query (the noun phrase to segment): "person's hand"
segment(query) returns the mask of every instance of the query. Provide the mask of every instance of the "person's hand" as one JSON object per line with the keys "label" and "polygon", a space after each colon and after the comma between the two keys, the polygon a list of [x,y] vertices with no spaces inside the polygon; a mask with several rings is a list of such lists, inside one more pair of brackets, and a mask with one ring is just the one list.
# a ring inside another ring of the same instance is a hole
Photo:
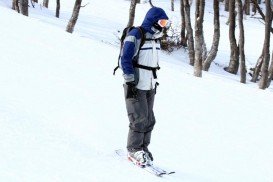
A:
{"label": "person's hand", "polygon": [[133,82],[126,82],[127,88],[126,100],[127,99],[132,98],[136,98],[137,96],[137,91],[136,84]]}

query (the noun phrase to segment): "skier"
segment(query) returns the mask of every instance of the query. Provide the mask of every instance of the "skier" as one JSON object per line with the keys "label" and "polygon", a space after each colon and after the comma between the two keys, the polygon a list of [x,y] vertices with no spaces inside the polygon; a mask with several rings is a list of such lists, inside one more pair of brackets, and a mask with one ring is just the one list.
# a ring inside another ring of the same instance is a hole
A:
{"label": "skier", "polygon": [[[169,27],[170,23],[168,17],[163,9],[156,7],[152,7],[147,13],[141,26],[133,28],[127,35],[122,48],[120,60],[121,69],[123,70],[123,76],[125,81],[124,85],[124,91],[127,111],[130,123],[128,137],[127,141],[128,159],[139,166],[152,165],[153,158],[152,153],[147,149],[150,143],[152,131],[156,122],[153,110],[154,100],[157,84],[157,76],[156,72],[159,68],[158,61],[159,61],[158,54],[159,56],[160,44],[159,40],[163,35],[163,29]],[[145,38],[145,42],[142,43],[143,34]]]}

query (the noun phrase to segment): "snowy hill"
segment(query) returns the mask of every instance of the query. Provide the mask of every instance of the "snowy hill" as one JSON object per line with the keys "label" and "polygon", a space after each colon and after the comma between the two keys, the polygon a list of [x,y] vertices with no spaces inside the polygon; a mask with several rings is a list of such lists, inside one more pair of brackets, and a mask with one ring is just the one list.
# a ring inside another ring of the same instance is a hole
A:
{"label": "snowy hill", "polygon": [[[30,17],[25,17],[11,10],[8,0],[0,1],[0,51],[0,181],[11,182],[30,182],[43,181],[78,182],[138,181],[149,182],[153,181],[200,182],[273,182],[273,131],[272,114],[273,103],[272,86],[264,91],[258,89],[257,85],[249,82],[245,85],[239,83],[239,76],[225,73],[222,68],[214,65],[209,73],[204,73],[202,79],[192,76],[192,67],[188,65],[187,54],[181,50],[171,55],[162,53],[161,69],[159,74],[160,84],[155,103],[155,112],[157,123],[152,138],[150,149],[153,153],[157,164],[176,171],[174,175],[161,179],[116,158],[114,150],[126,147],[128,124],[124,103],[121,72],[113,77],[112,72],[115,66],[118,53],[116,34],[126,24],[129,2],[121,0],[90,1],[89,5],[82,9],[73,35],[64,32],[67,21],[70,17],[73,0],[67,1],[62,7],[60,19],[54,18],[54,5],[47,10],[37,5],[34,9],[30,7]],[[221,65],[228,63],[229,49],[227,36],[222,42],[216,62]],[[259,22],[250,19],[246,21],[252,29],[248,33],[248,40],[259,41],[250,33],[262,31]],[[248,44],[249,65],[255,63],[261,49]],[[136,24],[141,22],[144,15],[149,8],[149,4],[141,4],[137,9]],[[174,22],[179,15],[179,11],[173,12],[167,11]],[[157,4],[168,10],[170,4],[162,0]],[[212,20],[208,17],[204,27],[209,27]],[[211,36],[206,37],[209,46]],[[225,22],[225,16],[220,21]],[[222,30],[224,36],[227,30]],[[209,16],[210,8],[206,12]],[[102,13],[106,11],[110,14]]]}

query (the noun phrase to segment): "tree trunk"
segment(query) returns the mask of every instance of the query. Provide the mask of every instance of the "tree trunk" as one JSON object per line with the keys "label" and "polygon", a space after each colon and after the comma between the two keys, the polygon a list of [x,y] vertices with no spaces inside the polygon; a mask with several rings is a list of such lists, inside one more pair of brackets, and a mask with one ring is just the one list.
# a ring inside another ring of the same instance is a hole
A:
{"label": "tree trunk", "polygon": [[75,3],[72,15],[72,17],[71,17],[66,29],[67,32],[72,33],[74,30],[74,28],[78,18],[81,6],[82,0],[76,0]]}
{"label": "tree trunk", "polygon": [[228,67],[224,69],[226,70],[226,71],[233,74],[237,74],[239,66],[239,52],[238,47],[236,42],[235,33],[235,22],[236,24],[235,18],[236,20],[235,11],[235,0],[229,0],[229,22],[230,20],[229,26],[229,30],[230,48],[231,52],[230,53],[230,62]]}
{"label": "tree trunk", "polygon": [[48,8],[49,0],[43,0],[43,6],[47,8]]}
{"label": "tree trunk", "polygon": [[262,64],[263,56],[263,51],[262,53],[258,60],[257,61],[257,62],[253,71],[253,75],[251,75],[252,77],[251,82],[255,82],[254,83],[257,81],[260,74],[260,72]]}
{"label": "tree trunk", "polygon": [[243,16],[243,9],[242,2],[241,0],[237,0],[238,6],[238,11],[239,27],[240,32],[239,41],[239,45],[240,61],[240,71],[241,77],[240,82],[242,83],[246,83],[246,70],[245,61],[244,44],[244,33]]}
{"label": "tree trunk", "polygon": [[256,2],[257,4],[257,0],[252,0],[253,5],[252,6],[252,11],[255,15],[257,10],[255,4]]}
{"label": "tree trunk", "polygon": [[56,0],[56,17],[59,18],[60,12],[60,0]]}
{"label": "tree trunk", "polygon": [[181,21],[181,45],[185,47],[187,46],[187,39],[185,35],[186,35],[186,30],[185,32],[186,28],[185,13],[184,4],[183,0],[180,0],[180,5]]}
{"label": "tree trunk", "polygon": [[21,14],[26,15],[24,16],[28,16],[28,0],[20,0],[20,6]]}
{"label": "tree trunk", "polygon": [[255,8],[255,14],[257,9],[259,13],[261,15],[263,20],[265,20],[265,16],[263,12],[259,6],[257,2],[257,0],[251,0],[253,4],[253,5]]}
{"label": "tree trunk", "polygon": [[208,71],[212,61],[214,60],[217,54],[218,50],[219,43],[220,37],[220,29],[219,12],[219,2],[218,0],[214,0],[214,30],[213,41],[211,49],[206,59],[203,64],[203,69],[204,71]]}
{"label": "tree trunk", "polygon": [[269,71],[269,76],[268,80],[267,87],[269,87],[273,78],[273,51],[272,54],[271,63]]}
{"label": "tree trunk", "polygon": [[229,11],[229,0],[225,0],[225,11]]}
{"label": "tree trunk", "polygon": [[16,12],[20,13],[19,2],[19,0],[13,0],[12,5],[12,9],[18,11]]}
{"label": "tree trunk", "polygon": [[171,0],[171,11],[174,11],[174,0]]}
{"label": "tree trunk", "polygon": [[203,30],[203,20],[204,16],[205,0],[196,0],[196,9],[195,28],[195,53],[194,72],[194,76],[198,77],[202,77],[202,58],[203,48],[202,50],[203,42],[203,36],[202,38]]}
{"label": "tree trunk", "polygon": [[270,31],[272,23],[272,16],[271,1],[269,0],[265,0],[266,8],[265,25],[265,36],[263,49],[263,53],[264,57],[261,70],[261,79],[259,83],[259,87],[260,89],[264,89],[267,87],[268,83],[268,69],[270,57],[269,51],[270,41]]}
{"label": "tree trunk", "polygon": [[127,25],[127,27],[129,27],[133,26],[134,23],[135,13],[136,6],[137,0],[131,0],[130,8],[129,13],[129,21]]}
{"label": "tree trunk", "polygon": [[191,25],[190,12],[190,8],[189,1],[187,0],[182,0],[184,1],[185,15],[186,26],[188,41],[188,47],[189,53],[190,65],[194,66],[194,59],[195,61],[194,54],[195,54],[194,51],[194,47],[193,30]]}
{"label": "tree trunk", "polygon": [[248,15],[250,15],[250,0],[245,0],[244,6],[245,10],[244,8],[245,11],[245,14]]}

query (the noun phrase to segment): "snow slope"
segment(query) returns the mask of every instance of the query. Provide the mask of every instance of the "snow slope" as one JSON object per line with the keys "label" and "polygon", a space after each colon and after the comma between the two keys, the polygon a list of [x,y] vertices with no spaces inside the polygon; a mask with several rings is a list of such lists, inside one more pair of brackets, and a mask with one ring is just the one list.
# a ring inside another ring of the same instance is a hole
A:
{"label": "snow slope", "polygon": [[[163,53],[160,74],[160,86],[156,97],[155,110],[157,122],[152,138],[150,149],[153,153],[157,164],[176,171],[174,175],[161,179],[116,158],[113,150],[126,147],[128,124],[124,103],[121,72],[112,77],[112,70],[116,65],[118,51],[116,36],[117,30],[122,28],[126,23],[129,2],[121,0],[90,1],[89,5],[82,9],[74,34],[64,32],[65,27],[73,6],[72,0],[66,2],[60,19],[54,18],[54,5],[47,10],[37,5],[35,9],[30,8],[30,17],[25,17],[9,9],[9,1],[0,1],[0,51],[0,181],[11,182],[48,181],[78,181],[82,182],[89,181],[101,182],[116,181],[150,181],[229,182],[273,182],[273,176],[273,138],[272,108],[273,104],[272,87],[264,91],[258,89],[256,85],[249,82],[245,85],[239,83],[239,76],[225,73],[215,64],[211,71],[203,74],[203,78],[192,77],[192,67],[187,64],[187,55],[182,50],[170,55]],[[226,39],[215,62],[224,66],[229,51]],[[149,5],[143,3],[137,10],[137,23],[140,23]],[[253,64],[260,51],[248,44]],[[249,20],[249,25],[257,28],[253,31],[263,31],[254,20]],[[169,4],[163,1],[156,1],[162,7],[168,10]],[[168,11],[173,20],[179,16],[177,11],[173,13]],[[100,13],[106,11],[110,14]]]}

